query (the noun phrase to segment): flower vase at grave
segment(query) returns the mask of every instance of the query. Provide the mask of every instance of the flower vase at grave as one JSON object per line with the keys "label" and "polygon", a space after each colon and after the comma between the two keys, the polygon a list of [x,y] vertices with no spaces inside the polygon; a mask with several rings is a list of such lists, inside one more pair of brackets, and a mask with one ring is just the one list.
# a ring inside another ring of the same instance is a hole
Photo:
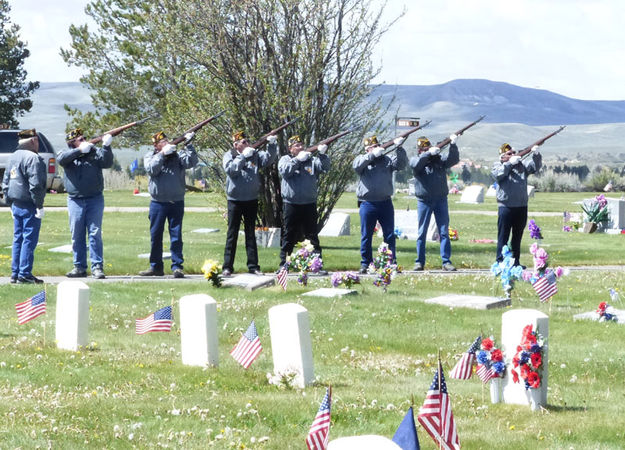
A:
{"label": "flower vase at grave", "polygon": [[529,399],[530,407],[532,411],[537,411],[541,409],[543,402],[542,403],[541,398],[542,392],[538,389],[529,389],[527,392]]}
{"label": "flower vase at grave", "polygon": [[491,403],[494,404],[502,402],[501,397],[501,380],[500,376],[495,378],[491,378],[490,383],[490,389]]}
{"label": "flower vase at grave", "polygon": [[583,232],[586,233],[593,233],[596,231],[597,227],[597,223],[593,222],[585,222],[583,226]]}

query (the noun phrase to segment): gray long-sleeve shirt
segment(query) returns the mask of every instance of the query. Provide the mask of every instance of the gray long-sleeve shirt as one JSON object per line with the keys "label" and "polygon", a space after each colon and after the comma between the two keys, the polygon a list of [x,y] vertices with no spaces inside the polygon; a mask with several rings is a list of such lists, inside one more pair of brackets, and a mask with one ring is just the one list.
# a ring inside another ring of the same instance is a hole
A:
{"label": "gray long-sleeve shirt", "polygon": [[103,191],[104,185],[102,169],[106,169],[112,167],[113,163],[113,153],[110,146],[105,146],[101,148],[93,148],[87,153],[83,153],[77,148],[68,148],[57,153],[57,161],[64,169],[65,174],[64,179],[64,186],[68,193],[69,197],[78,198],[88,198],[99,194]]}
{"label": "gray long-sleeve shirt", "polygon": [[150,151],[144,157],[144,165],[149,178],[149,192],[153,200],[159,202],[169,202],[180,201],[184,199],[185,191],[185,170],[192,168],[198,163],[198,156],[193,146],[189,143],[184,149],[166,156],[159,152]]}
{"label": "gray long-sleeve shirt", "polygon": [[321,173],[325,173],[329,171],[331,165],[329,157],[326,154],[318,154],[303,162],[290,155],[285,155],[279,160],[278,167],[281,178],[281,195],[285,203],[300,204],[305,204],[316,203],[318,191],[318,178]]}
{"label": "gray long-sleeve shirt", "polygon": [[223,159],[223,167],[227,176],[226,181],[226,192],[228,200],[239,201],[248,201],[258,199],[260,182],[259,169],[267,167],[277,159],[277,144],[268,144],[267,150],[255,152],[251,157],[247,158],[235,151],[230,151],[224,154]]}
{"label": "gray long-sleeve shirt", "polygon": [[393,194],[392,173],[405,168],[408,161],[406,152],[402,147],[398,147],[391,155],[387,155],[376,158],[373,153],[362,154],[356,157],[353,162],[353,167],[359,177],[356,193],[358,200],[363,201],[381,201],[390,199]]}
{"label": "gray long-sleeve shirt", "polygon": [[456,144],[450,144],[449,150],[446,154],[432,155],[427,151],[411,158],[410,163],[415,179],[415,193],[416,197],[425,201],[432,201],[447,197],[448,193],[446,169],[450,168],[459,162],[459,151]]}
{"label": "gray long-sleeve shirt", "polygon": [[30,150],[22,149],[18,148],[11,156],[5,171],[2,183],[2,189],[5,200],[8,204],[16,203],[25,206],[29,206],[34,205],[35,208],[43,208],[47,179],[45,162],[38,154]]}
{"label": "gray long-sleeve shirt", "polygon": [[497,183],[496,195],[497,201],[500,206],[515,207],[527,206],[528,202],[527,185],[527,179],[528,175],[538,172],[542,165],[542,156],[537,150],[531,154],[531,159],[527,159],[514,165],[512,165],[509,161],[504,163],[499,162],[495,162],[491,171],[491,175]]}

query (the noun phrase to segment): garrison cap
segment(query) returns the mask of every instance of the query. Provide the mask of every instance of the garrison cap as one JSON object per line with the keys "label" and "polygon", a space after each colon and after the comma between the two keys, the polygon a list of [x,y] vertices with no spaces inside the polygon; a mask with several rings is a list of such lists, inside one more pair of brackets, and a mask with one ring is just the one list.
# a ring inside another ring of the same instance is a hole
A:
{"label": "garrison cap", "polygon": [[66,141],[71,141],[79,137],[79,136],[83,136],[83,130],[80,128],[76,128],[71,130],[66,134]]}
{"label": "garrison cap", "polygon": [[295,144],[296,143],[300,143],[302,142],[300,136],[298,135],[293,135],[295,136],[291,136],[288,140],[288,145],[289,147]]}
{"label": "garrison cap", "polygon": [[247,136],[245,132],[241,130],[240,130],[233,132],[232,136],[233,142],[239,141],[240,140],[247,139]]}
{"label": "garrison cap", "polygon": [[503,144],[502,144],[499,150],[499,153],[502,154],[506,153],[508,151],[512,150],[512,148],[510,144],[509,143],[505,143]]}
{"label": "garrison cap", "polygon": [[152,135],[152,140],[153,144],[157,144],[160,141],[167,138],[166,134],[162,131],[160,131]]}
{"label": "garrison cap", "polygon": [[430,147],[431,145],[431,144],[428,138],[424,136],[422,136],[417,139],[417,146],[420,148]]}
{"label": "garrison cap", "polygon": [[375,145],[378,145],[379,143],[376,135],[373,135],[364,139],[364,146],[367,147]]}
{"label": "garrison cap", "polygon": [[26,139],[34,137],[37,137],[37,133],[35,129],[35,128],[31,129],[27,129],[19,131],[17,135],[19,139]]}

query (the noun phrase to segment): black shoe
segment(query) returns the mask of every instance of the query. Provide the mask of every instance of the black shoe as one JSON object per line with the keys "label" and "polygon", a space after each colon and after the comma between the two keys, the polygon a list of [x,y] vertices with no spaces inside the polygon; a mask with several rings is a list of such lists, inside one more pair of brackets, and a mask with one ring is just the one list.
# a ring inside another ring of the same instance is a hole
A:
{"label": "black shoe", "polygon": [[176,278],[184,278],[185,276],[185,275],[182,269],[181,269],[178,268],[173,270],[173,277]]}
{"label": "black shoe", "polygon": [[157,269],[150,268],[150,269],[143,271],[139,272],[139,275],[142,276],[164,276],[164,273],[162,269],[160,270],[155,270]]}
{"label": "black shoe", "polygon": [[366,265],[361,265],[359,272],[361,274],[367,274],[368,272],[368,266]]}
{"label": "black shoe", "polygon": [[70,272],[66,273],[66,277],[73,278],[80,278],[87,277],[87,273],[85,269],[81,269],[77,267],[74,267]]}
{"label": "black shoe", "polygon": [[232,275],[232,271],[229,269],[223,269],[222,272],[222,277],[231,277]]}
{"label": "black shoe", "polygon": [[320,270],[316,273],[317,275],[326,276],[328,275],[328,271],[322,269]]}
{"label": "black shoe", "polygon": [[39,279],[32,275],[31,275],[27,277],[18,277],[17,282],[17,284],[43,284],[44,282],[43,280]]}
{"label": "black shoe", "polygon": [[18,279],[18,277],[12,275],[10,279],[10,283],[13,284],[17,283]]}
{"label": "black shoe", "polygon": [[413,270],[416,271],[424,271],[424,267],[420,262],[416,262],[414,267]]}
{"label": "black shoe", "polygon": [[259,269],[255,269],[253,270],[249,270],[249,273],[252,274],[259,276],[263,276],[264,274]]}
{"label": "black shoe", "polygon": [[101,267],[96,267],[92,269],[92,277],[96,279],[105,279],[106,277]]}
{"label": "black shoe", "polygon": [[442,269],[446,271],[456,271],[457,269],[449,262],[446,263],[442,265]]}

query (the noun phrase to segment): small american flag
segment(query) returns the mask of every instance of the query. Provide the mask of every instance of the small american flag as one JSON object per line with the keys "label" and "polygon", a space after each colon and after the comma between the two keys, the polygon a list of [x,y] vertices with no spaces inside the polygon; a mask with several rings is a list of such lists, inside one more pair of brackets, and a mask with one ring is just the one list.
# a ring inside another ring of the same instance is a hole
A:
{"label": "small american flag", "polygon": [[288,265],[283,265],[277,275],[277,281],[284,291],[286,291],[287,287],[288,273]]}
{"label": "small american flag", "polygon": [[329,436],[331,413],[331,395],[329,389],[326,389],[326,393],[320,406],[316,416],[312,424],[306,439],[306,443],[309,450],[326,450],[329,442]]}
{"label": "small american flag", "polygon": [[490,363],[486,364],[478,364],[476,373],[483,383],[487,383],[490,379],[495,377],[495,372]]}
{"label": "small american flag", "polygon": [[19,325],[24,324],[41,315],[45,314],[46,310],[46,295],[45,291],[42,291],[25,301],[15,305]]}
{"label": "small american flag", "polygon": [[150,332],[170,332],[173,323],[172,316],[172,306],[167,306],[142,319],[136,319],[136,334],[144,334]]}
{"label": "small american flag", "polygon": [[241,337],[237,344],[230,353],[237,362],[238,362],[246,369],[250,366],[255,359],[262,350],[262,347],[257,332],[254,321],[253,319],[245,333]]}
{"label": "small american flag", "polygon": [[438,369],[435,374],[423,405],[419,411],[418,420],[439,447],[448,450],[460,449],[460,444],[451,407],[451,405],[441,364],[439,359]]}
{"label": "small american flag", "polygon": [[557,286],[556,277],[553,271],[549,271],[533,283],[533,287],[538,295],[541,302],[545,302],[546,301],[553,296],[558,292]]}
{"label": "small american flag", "polygon": [[459,379],[466,380],[471,378],[473,370],[473,365],[475,361],[475,353],[480,347],[481,340],[481,336],[478,336],[474,342],[468,350],[463,355],[451,372],[450,377],[454,379]]}

